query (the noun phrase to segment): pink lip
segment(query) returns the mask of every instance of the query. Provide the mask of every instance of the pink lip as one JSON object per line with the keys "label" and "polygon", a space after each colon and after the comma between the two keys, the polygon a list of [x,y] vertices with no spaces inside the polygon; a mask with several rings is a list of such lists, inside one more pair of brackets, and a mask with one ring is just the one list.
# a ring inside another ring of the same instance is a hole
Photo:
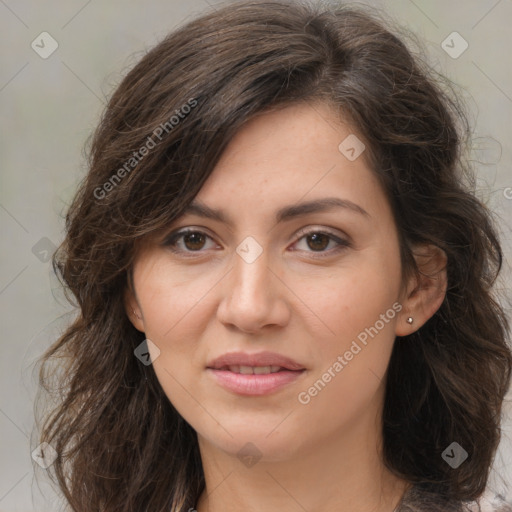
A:
{"label": "pink lip", "polygon": [[251,354],[240,352],[235,352],[227,353],[211,361],[207,364],[207,368],[216,369],[223,369],[224,367],[237,365],[254,367],[257,366],[278,366],[288,370],[304,370],[305,368],[291,358],[275,353],[266,351]]}
{"label": "pink lip", "polygon": [[216,380],[221,385],[227,389],[241,395],[254,396],[259,396],[271,393],[294,381],[302,375],[305,370],[298,370],[292,371],[283,369],[275,373],[265,374],[240,374],[232,372],[228,370],[223,370],[208,368],[207,372],[211,374]]}

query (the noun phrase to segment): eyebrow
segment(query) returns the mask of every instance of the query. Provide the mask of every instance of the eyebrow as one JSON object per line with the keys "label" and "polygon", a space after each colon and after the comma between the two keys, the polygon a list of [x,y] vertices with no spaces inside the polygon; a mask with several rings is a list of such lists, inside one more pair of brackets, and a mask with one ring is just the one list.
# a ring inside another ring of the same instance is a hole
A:
{"label": "eyebrow", "polygon": [[[327,212],[337,208],[342,208],[363,215],[364,217],[371,218],[368,212],[352,201],[335,197],[328,197],[283,207],[276,212],[275,219],[276,223],[280,223],[286,221],[302,216],[313,213]],[[195,200],[184,210],[183,215],[188,214],[193,214],[202,217],[218,221],[233,226],[232,220],[221,210],[211,208],[197,200]]]}

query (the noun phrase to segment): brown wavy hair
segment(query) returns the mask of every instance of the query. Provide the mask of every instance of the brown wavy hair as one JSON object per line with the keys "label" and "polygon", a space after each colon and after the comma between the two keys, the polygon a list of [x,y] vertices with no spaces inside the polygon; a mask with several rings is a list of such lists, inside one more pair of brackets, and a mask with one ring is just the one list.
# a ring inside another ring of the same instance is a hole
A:
{"label": "brown wavy hair", "polygon": [[[134,357],[134,350],[145,338],[127,318],[123,297],[127,287],[132,287],[131,270],[139,245],[178,218],[206,181],[233,135],[253,116],[299,102],[326,102],[364,138],[370,160],[390,202],[399,234],[404,279],[419,272],[412,254],[413,244],[432,243],[447,254],[448,287],[442,306],[418,332],[396,340],[388,368],[383,418],[384,462],[394,474],[452,500],[472,500],[483,494],[500,437],[501,406],[510,383],[512,356],[507,340],[509,325],[492,287],[502,266],[502,252],[492,214],[475,195],[471,169],[464,156],[470,133],[466,115],[450,84],[426,65],[420,53],[408,49],[375,11],[335,4],[282,1],[271,2],[241,1],[208,12],[171,33],[143,56],[118,86],[107,105],[88,151],[88,170],[65,216],[66,237],[53,257],[53,268],[80,314],[41,358],[40,389],[58,401],[42,420],[40,440],[51,444],[59,456],[48,470],[74,512],[185,511],[194,506],[205,484],[196,433],[168,401],[152,369]],[[468,460],[453,470],[440,455],[455,440],[470,454]]]}

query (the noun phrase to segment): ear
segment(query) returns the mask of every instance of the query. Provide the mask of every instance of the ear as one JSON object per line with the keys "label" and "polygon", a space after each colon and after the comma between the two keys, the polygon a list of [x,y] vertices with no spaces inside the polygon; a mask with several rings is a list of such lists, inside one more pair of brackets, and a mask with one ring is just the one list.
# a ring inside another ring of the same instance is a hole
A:
{"label": "ear", "polygon": [[130,321],[138,331],[145,332],[144,324],[141,310],[136,297],[135,293],[132,289],[130,285],[125,288],[124,297],[124,305],[126,313]]}
{"label": "ear", "polygon": [[[421,327],[434,315],[441,305],[445,297],[447,286],[447,256],[443,250],[431,244],[417,246],[413,251],[413,255],[420,273],[419,277],[412,276],[407,284],[406,289],[401,298],[402,309],[398,317],[395,329],[396,336],[406,336],[416,331]],[[407,322],[407,318],[413,318],[412,324]]]}

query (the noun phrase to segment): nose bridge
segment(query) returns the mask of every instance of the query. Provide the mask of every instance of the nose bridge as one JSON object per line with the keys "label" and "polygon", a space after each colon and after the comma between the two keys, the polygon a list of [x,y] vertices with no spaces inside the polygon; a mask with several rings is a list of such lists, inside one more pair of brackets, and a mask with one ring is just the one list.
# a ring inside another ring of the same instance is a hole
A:
{"label": "nose bridge", "polygon": [[282,303],[282,298],[280,294],[278,281],[272,270],[268,251],[252,237],[247,237],[237,246],[233,261],[233,266],[229,276],[226,292],[219,310],[219,317],[222,322],[236,325],[241,331],[255,331],[267,324],[283,324],[286,316],[286,309]]}
{"label": "nose bridge", "polygon": [[262,246],[254,237],[248,236],[236,247],[236,254],[234,258],[234,274],[232,277],[232,284],[233,292],[237,294],[239,300],[262,300],[265,293],[270,291],[272,275],[269,268],[269,251]]}

